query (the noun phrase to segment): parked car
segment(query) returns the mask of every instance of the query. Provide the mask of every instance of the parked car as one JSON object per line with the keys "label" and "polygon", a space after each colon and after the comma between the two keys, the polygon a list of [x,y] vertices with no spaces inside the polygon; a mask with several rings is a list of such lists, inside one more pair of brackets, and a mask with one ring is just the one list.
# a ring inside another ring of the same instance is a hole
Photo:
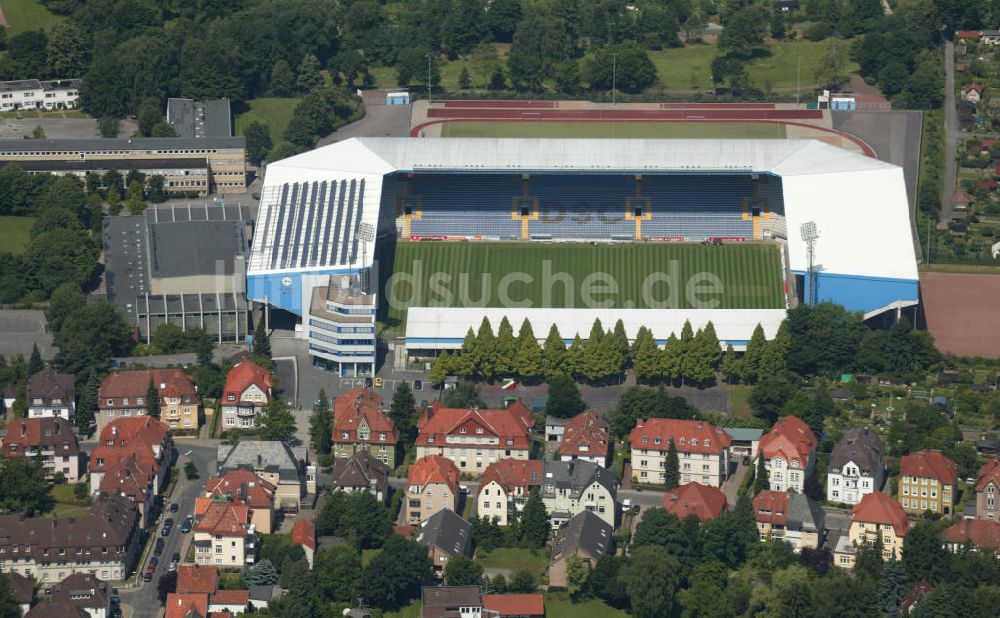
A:
{"label": "parked car", "polygon": [[149,565],[152,567],[156,567],[157,566],[159,562],[159,558],[156,556],[152,556],[149,561]]}
{"label": "parked car", "polygon": [[188,533],[191,531],[193,524],[193,517],[190,515],[186,516],[181,525],[180,529],[182,533]]}
{"label": "parked car", "polygon": [[422,388],[422,380],[418,379],[415,379],[413,385],[414,390],[421,390]]}
{"label": "parked car", "polygon": [[174,513],[178,512],[179,508],[178,504],[174,502],[175,503],[171,503],[169,507],[169,512]]}
{"label": "parked car", "polygon": [[377,388],[382,388],[383,386],[383,382],[382,378],[378,377],[377,376],[374,380],[374,387]]}
{"label": "parked car", "polygon": [[178,561],[171,561],[169,565],[168,566],[168,572],[174,572],[177,570],[178,566]]}
{"label": "parked car", "polygon": [[180,555],[179,552],[174,552],[171,557],[171,561],[175,563],[179,563],[180,559]]}
{"label": "parked car", "polygon": [[146,582],[150,582],[152,579],[155,572],[155,567],[147,567],[143,574],[143,580]]}
{"label": "parked car", "polygon": [[159,556],[163,551],[164,546],[164,542],[163,538],[157,538],[154,549],[154,555]]}

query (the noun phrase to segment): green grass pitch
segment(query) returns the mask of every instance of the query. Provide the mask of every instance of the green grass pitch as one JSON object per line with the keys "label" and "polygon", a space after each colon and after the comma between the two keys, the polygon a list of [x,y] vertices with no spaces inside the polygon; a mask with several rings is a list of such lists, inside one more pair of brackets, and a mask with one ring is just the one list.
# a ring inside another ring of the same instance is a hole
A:
{"label": "green grass pitch", "polygon": [[[380,264],[393,264],[392,270],[380,269],[381,320],[391,327],[404,323],[406,306],[483,306],[496,307],[511,306],[500,296],[501,280],[513,273],[528,281],[509,279],[506,297],[515,302],[525,301],[529,307],[601,307],[594,302],[617,308],[783,308],[785,304],[782,267],[776,245],[756,244],[711,246],[698,244],[644,243],[615,244],[486,242],[399,242],[380,255]],[[689,290],[703,286],[705,291],[689,294]]]}
{"label": "green grass pitch", "polygon": [[442,137],[561,138],[653,138],[694,139],[702,138],[731,139],[784,139],[786,135],[785,125],[777,123],[681,122],[558,122],[536,121],[453,121],[442,124]]}
{"label": "green grass pitch", "polygon": [[15,216],[0,216],[0,252],[5,252],[17,254],[21,254],[27,246],[30,241],[30,233],[35,220],[35,217]]}

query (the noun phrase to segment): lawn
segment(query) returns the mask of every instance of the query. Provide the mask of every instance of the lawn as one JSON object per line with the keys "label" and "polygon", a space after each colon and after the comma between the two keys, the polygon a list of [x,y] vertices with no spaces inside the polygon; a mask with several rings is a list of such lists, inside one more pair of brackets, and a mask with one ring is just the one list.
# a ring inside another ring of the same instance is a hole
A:
{"label": "lawn", "polygon": [[570,601],[567,594],[563,593],[546,594],[544,601],[545,607],[545,614],[547,618],[575,618],[579,616],[586,616],[590,618],[625,618],[629,615],[624,611],[613,608],[597,599],[591,599],[575,604]]}
{"label": "lawn", "polygon": [[294,109],[300,99],[296,98],[259,98],[248,101],[250,109],[236,117],[236,130],[238,135],[243,135],[245,128],[254,121],[260,122],[270,129],[272,141],[276,144],[282,140],[286,129],[293,115]]}
{"label": "lawn", "polygon": [[377,548],[373,549],[362,549],[361,560],[362,566],[365,567],[381,552],[381,548]]}
{"label": "lawn", "polygon": [[528,137],[547,138],[759,138],[782,139],[786,137],[785,125],[775,123],[727,123],[683,122],[590,122],[496,121],[491,122],[473,121],[450,121],[442,125],[442,137],[493,137],[516,138]]}
{"label": "lawn", "polygon": [[[757,87],[766,90],[768,86],[772,88],[795,88],[799,58],[801,56],[801,71],[800,82],[803,87],[817,83],[817,74],[829,45],[829,41],[818,41],[799,40],[795,41],[769,42],[768,47],[772,55],[754,60],[748,69],[752,83]],[[718,49],[713,45],[694,45],[649,52],[650,57],[657,69],[660,86],[671,89],[708,89],[712,87],[711,61],[718,55]],[[857,71],[857,65],[849,61],[845,63],[845,72]],[[846,52],[852,41],[843,41]]]}
{"label": "lawn", "polygon": [[421,602],[416,599],[413,603],[403,608],[397,612],[386,612],[383,614],[384,618],[420,618],[421,614]]}
{"label": "lawn", "polygon": [[[717,301],[717,308],[783,308],[784,304],[780,258],[775,245],[734,245],[712,246],[690,243],[602,244],[568,243],[400,242],[395,245],[393,280],[381,282],[379,290],[390,290],[383,311],[389,325],[402,324],[407,306],[477,306],[500,307],[524,300],[532,307],[585,307],[609,301],[614,308],[692,308],[694,301]],[[721,286],[716,294],[689,297],[684,289],[707,273],[717,276]],[[592,294],[595,273],[601,273],[600,282],[614,282]],[[512,272],[521,274],[514,285],[497,284]],[[501,298],[505,290],[510,298]]]}
{"label": "lawn", "polygon": [[22,254],[30,240],[30,232],[35,220],[35,217],[7,216],[0,216],[0,252],[7,252],[17,254]]}
{"label": "lawn", "polygon": [[63,21],[65,17],[54,15],[37,0],[0,0],[3,11],[8,24],[7,33],[8,37],[32,30],[49,30]]}
{"label": "lawn", "polygon": [[749,419],[752,413],[749,402],[749,398],[752,391],[751,386],[739,385],[734,385],[729,387],[730,393],[730,400],[731,414],[733,418]]}
{"label": "lawn", "polygon": [[528,570],[538,582],[548,565],[548,558],[544,551],[533,552],[527,549],[515,548],[498,548],[489,553],[477,558],[477,562],[485,569],[508,569],[513,573],[522,570]]}

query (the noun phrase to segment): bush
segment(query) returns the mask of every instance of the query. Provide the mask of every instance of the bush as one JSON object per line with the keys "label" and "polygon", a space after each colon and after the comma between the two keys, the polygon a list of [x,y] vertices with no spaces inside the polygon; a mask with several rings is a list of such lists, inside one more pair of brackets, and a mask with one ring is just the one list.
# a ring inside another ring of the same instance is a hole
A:
{"label": "bush", "polygon": [[77,500],[82,502],[88,500],[90,494],[88,485],[84,483],[79,483],[74,486],[74,491],[73,489],[74,496]]}
{"label": "bush", "polygon": [[187,479],[190,480],[199,479],[199,473],[197,467],[193,461],[187,461],[184,466],[184,472]]}

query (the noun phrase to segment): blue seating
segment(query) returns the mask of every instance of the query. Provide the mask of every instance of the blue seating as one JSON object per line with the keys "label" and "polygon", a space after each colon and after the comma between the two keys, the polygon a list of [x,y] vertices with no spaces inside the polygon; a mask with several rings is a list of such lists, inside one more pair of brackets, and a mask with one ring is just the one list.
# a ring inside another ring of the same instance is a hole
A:
{"label": "blue seating", "polygon": [[753,238],[753,222],[745,214],[784,213],[780,178],[762,175],[754,181],[746,174],[643,175],[639,189],[634,175],[566,174],[533,175],[526,180],[519,175],[463,174],[418,174],[409,179],[399,176],[387,180],[383,207],[394,201],[397,217],[410,213],[410,234],[416,236],[481,236],[485,238],[520,239],[523,233],[520,212],[528,215],[527,233],[531,237],[587,240],[592,239],[635,238],[635,214],[641,218],[641,235],[646,238],[681,237],[694,241],[716,236]]}

